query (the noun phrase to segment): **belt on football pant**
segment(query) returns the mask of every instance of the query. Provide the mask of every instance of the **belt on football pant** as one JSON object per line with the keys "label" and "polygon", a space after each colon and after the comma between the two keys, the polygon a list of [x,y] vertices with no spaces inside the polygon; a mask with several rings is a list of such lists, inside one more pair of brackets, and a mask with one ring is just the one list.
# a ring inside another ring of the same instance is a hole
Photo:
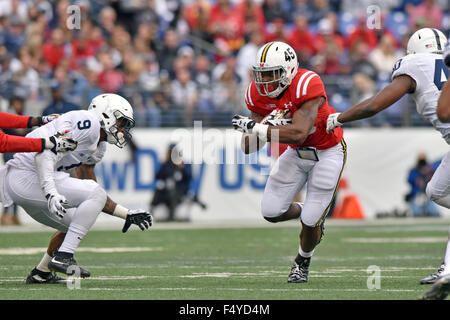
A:
{"label": "belt on football pant", "polygon": [[319,161],[319,158],[317,153],[317,149],[312,147],[300,147],[295,149],[297,153],[300,158],[306,160]]}

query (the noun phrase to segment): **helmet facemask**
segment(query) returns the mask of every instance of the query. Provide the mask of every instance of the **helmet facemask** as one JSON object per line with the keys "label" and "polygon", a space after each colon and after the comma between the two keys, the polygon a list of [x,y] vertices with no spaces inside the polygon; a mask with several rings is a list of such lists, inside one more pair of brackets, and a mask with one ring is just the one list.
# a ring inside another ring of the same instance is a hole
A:
{"label": "helmet facemask", "polygon": [[[108,127],[101,123],[102,127],[105,131],[107,135],[107,142],[115,145],[121,148],[125,146],[132,137],[131,133],[129,131],[135,126],[135,122],[133,119],[126,116],[119,110],[114,110],[113,115],[115,118],[114,124]],[[106,114],[102,114],[105,118],[108,117]]]}
{"label": "helmet facemask", "polygon": [[[267,67],[259,67],[253,66],[253,74],[255,83],[258,93],[262,96],[266,96],[274,98],[280,95],[282,91],[286,88],[288,84],[287,73],[285,69],[281,66]],[[268,78],[269,80],[264,80]]]}

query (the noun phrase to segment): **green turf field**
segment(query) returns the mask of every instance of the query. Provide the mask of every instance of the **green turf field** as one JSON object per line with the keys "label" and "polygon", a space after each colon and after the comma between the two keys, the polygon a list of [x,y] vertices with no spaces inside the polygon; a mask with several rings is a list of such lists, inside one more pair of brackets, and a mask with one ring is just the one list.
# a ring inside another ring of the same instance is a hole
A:
{"label": "green turf field", "polygon": [[[345,225],[327,221],[325,237],[317,248],[311,263],[309,282],[304,284],[288,284],[286,280],[298,246],[298,227],[291,223],[249,228],[157,228],[144,232],[134,229],[125,234],[118,231],[91,231],[85,238],[75,256],[79,264],[92,272],[91,278],[81,280],[79,289],[72,290],[63,285],[26,285],[24,279],[28,273],[39,261],[50,237],[51,232],[40,232],[0,233],[0,300],[11,299],[178,299],[226,300],[231,299],[290,299],[415,299],[429,287],[419,285],[418,281],[436,270],[442,261],[448,234],[448,221],[425,222],[378,225],[353,223]],[[380,268],[380,289],[368,290],[368,267],[374,265]]]}

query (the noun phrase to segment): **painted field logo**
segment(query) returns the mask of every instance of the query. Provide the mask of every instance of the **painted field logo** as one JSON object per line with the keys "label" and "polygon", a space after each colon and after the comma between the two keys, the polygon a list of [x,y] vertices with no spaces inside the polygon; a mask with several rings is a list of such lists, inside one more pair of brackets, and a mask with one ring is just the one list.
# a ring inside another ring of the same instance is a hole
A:
{"label": "painted field logo", "polygon": [[366,271],[369,275],[367,279],[367,288],[370,290],[376,290],[381,288],[381,271],[380,267],[375,265],[372,265],[368,267]]}

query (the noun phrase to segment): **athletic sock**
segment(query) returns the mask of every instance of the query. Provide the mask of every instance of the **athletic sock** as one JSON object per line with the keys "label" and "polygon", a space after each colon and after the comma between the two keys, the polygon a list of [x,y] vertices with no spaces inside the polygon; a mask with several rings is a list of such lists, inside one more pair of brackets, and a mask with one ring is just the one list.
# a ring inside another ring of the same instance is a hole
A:
{"label": "athletic sock", "polygon": [[52,257],[46,253],[45,254],[38,265],[36,267],[37,270],[44,272],[50,272],[50,270],[48,267],[48,263],[51,261]]}
{"label": "athletic sock", "polygon": [[447,275],[450,274],[450,239],[447,244],[446,251],[445,255],[444,262],[445,267],[444,268],[443,275]]}
{"label": "athletic sock", "polygon": [[69,229],[66,235],[63,243],[59,249],[58,252],[68,253],[73,254],[79,245],[84,236],[88,233],[88,229],[76,224],[72,222],[69,227]]}

